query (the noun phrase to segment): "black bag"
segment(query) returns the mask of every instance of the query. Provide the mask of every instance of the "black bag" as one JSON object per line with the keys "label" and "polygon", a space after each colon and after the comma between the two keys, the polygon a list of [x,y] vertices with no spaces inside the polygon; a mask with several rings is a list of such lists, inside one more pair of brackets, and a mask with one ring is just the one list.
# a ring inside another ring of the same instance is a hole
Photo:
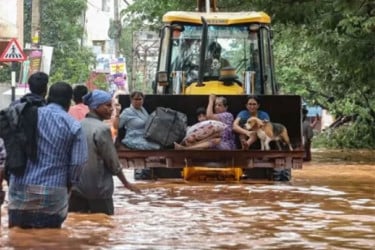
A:
{"label": "black bag", "polygon": [[21,99],[21,102],[10,106],[0,111],[0,137],[2,137],[4,141],[4,145],[6,149],[7,153],[5,164],[5,178],[8,179],[10,173],[17,176],[22,176],[26,168],[27,160],[35,161],[37,157],[37,134],[38,108],[44,105],[44,99],[39,99],[31,96],[26,96]]}
{"label": "black bag", "polygon": [[173,146],[173,142],[180,142],[185,136],[187,125],[187,117],[185,114],[169,108],[161,107],[157,107],[155,111],[151,114],[146,122],[145,133],[144,137],[155,142],[156,142],[165,147]]}
{"label": "black bag", "polygon": [[10,173],[18,176],[22,176],[26,167],[27,160],[27,156],[25,148],[26,142],[26,138],[24,135],[23,131],[19,128],[18,124],[11,124],[9,116],[10,117],[11,107],[0,111],[0,137],[3,138],[5,147],[7,152],[5,164],[5,178],[8,179]]}

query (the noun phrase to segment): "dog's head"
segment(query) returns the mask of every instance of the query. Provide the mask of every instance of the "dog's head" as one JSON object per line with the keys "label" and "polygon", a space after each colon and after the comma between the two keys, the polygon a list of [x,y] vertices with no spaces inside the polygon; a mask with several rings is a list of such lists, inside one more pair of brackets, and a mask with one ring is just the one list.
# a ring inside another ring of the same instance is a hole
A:
{"label": "dog's head", "polygon": [[250,117],[246,122],[244,127],[246,128],[244,129],[251,130],[257,130],[263,127],[264,126],[264,122],[260,119],[256,117]]}

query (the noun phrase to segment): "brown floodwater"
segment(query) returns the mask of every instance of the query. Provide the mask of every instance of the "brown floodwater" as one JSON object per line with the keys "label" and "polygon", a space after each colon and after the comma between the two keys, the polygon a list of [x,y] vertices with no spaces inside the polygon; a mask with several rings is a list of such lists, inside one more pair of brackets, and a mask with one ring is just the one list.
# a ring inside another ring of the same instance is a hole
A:
{"label": "brown floodwater", "polygon": [[[3,206],[1,212],[0,249],[190,249],[357,249],[375,249],[375,151],[313,151],[313,161],[305,164],[302,170],[293,170],[293,180],[289,183],[223,183],[219,182],[201,183],[190,183],[179,180],[169,180],[145,182],[136,182],[143,192],[138,195],[121,188],[116,181],[115,216],[74,214],[70,214],[60,230],[45,229],[37,230],[7,229],[7,202]],[[132,179],[131,170],[126,170],[127,178]]]}

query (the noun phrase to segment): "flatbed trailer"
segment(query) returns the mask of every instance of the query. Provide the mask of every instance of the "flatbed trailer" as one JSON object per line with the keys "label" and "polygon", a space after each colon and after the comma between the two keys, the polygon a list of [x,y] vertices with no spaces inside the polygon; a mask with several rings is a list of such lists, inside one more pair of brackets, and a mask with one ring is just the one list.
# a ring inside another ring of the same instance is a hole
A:
{"label": "flatbed trailer", "polygon": [[[207,172],[214,172],[218,175],[224,175],[231,174],[230,179],[238,180],[244,176],[252,179],[254,170],[259,169],[268,169],[285,170],[298,169],[302,168],[303,150],[297,150],[290,152],[274,150],[268,151],[262,151],[258,150],[254,151],[232,150],[231,151],[205,150],[176,150],[172,149],[162,150],[132,150],[121,148],[118,151],[119,156],[125,168],[153,168],[157,169],[153,174],[154,178],[163,178],[163,176],[176,177],[182,177],[186,179],[191,179],[192,175],[199,173],[207,176]],[[265,173],[262,178],[269,179],[273,179],[272,174]],[[162,169],[166,172],[170,172],[165,174],[161,173]]]}

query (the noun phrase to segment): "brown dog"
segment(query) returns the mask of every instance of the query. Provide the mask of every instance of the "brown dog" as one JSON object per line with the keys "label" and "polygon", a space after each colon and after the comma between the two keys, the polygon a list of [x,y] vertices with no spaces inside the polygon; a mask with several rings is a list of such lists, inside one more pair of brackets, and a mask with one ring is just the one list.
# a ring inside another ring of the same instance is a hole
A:
{"label": "brown dog", "polygon": [[261,150],[270,150],[269,142],[276,141],[278,147],[280,151],[282,149],[278,143],[279,139],[280,140],[286,143],[291,151],[293,150],[292,145],[291,147],[290,141],[286,127],[283,125],[278,123],[274,123],[267,121],[263,121],[256,117],[250,117],[245,124],[245,128],[252,131],[256,132],[257,136],[260,140],[261,144]]}

